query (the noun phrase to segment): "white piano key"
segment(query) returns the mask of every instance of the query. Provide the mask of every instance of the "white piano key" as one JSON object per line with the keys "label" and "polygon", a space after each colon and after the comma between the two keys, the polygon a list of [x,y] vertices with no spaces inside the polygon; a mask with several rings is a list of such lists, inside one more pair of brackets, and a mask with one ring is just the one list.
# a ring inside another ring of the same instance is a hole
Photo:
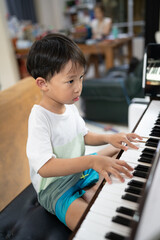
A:
{"label": "white piano key", "polygon": [[[127,187],[127,185],[126,185],[122,188],[118,187],[120,188],[113,186],[113,187],[108,189],[107,192],[108,193],[109,193],[122,196],[124,194],[126,194],[125,190]],[[129,193],[129,194],[134,195],[136,194]]]}
{"label": "white piano key", "polygon": [[123,204],[124,205],[129,208],[131,207],[133,208],[137,208],[138,204],[138,203],[133,202],[126,200],[122,199],[120,195],[112,194],[114,193],[110,194],[102,193],[99,197],[103,199],[105,203],[106,200],[108,200],[119,203],[119,206]]}
{"label": "white piano key", "polygon": [[[107,227],[111,229],[111,228],[114,229],[118,229],[116,230],[120,232],[118,233],[128,234],[130,231],[130,227],[121,225],[121,224],[116,223],[112,222],[112,218],[113,216],[110,217],[101,215],[90,211],[87,216],[86,221],[89,222],[95,222],[105,227]],[[106,228],[104,233],[106,234]]]}
{"label": "white piano key", "polygon": [[146,181],[146,179],[134,176],[131,178],[126,178],[124,174],[120,174],[124,177],[125,182],[122,183],[118,178],[115,178],[112,174],[110,177],[112,181],[112,184],[108,184],[106,181],[105,185],[104,185],[102,190],[104,191],[106,190],[107,192],[108,188],[115,188],[117,187],[120,188],[118,187],[122,188],[128,186],[128,183],[132,180],[140,181],[141,182],[145,183]]}
{"label": "white piano key", "polygon": [[134,180],[145,183],[147,180],[147,179],[134,176],[133,177],[131,180]]}
{"label": "white piano key", "polygon": [[139,164],[146,166],[151,166],[151,165],[150,163],[146,163],[140,162],[137,160],[140,159],[140,155],[143,153],[141,151],[140,154],[135,154],[135,150],[129,150],[123,154],[120,158],[120,160],[122,160],[126,161],[129,165],[134,166],[138,165]]}
{"label": "white piano key", "polygon": [[[139,148],[140,149],[135,149],[136,151],[139,150],[141,151],[141,149],[145,148],[145,144],[146,140],[143,139],[142,141],[143,141],[142,143],[141,140],[137,139],[135,140],[140,142],[131,142],[133,143],[133,144]],[[128,149],[134,149],[132,148],[128,147],[130,148]]]}
{"label": "white piano key", "polygon": [[107,227],[102,224],[101,224],[97,221],[98,222],[94,221],[90,221],[88,218],[88,216],[90,212],[89,212],[86,218],[83,222],[81,226],[81,229],[84,231],[92,232],[92,234],[95,234],[101,237],[104,237],[106,233],[107,230],[106,229]]}
{"label": "white piano key", "polygon": [[[124,183],[112,186],[111,185],[106,183],[99,195],[98,198],[100,201],[101,199],[101,204],[108,206],[107,205],[106,201],[111,201],[113,205],[117,205],[117,207],[121,205],[120,204],[126,207],[136,210],[138,206],[138,203],[132,202],[121,198],[123,194],[124,195],[127,194],[127,192],[125,192],[125,189],[128,187],[127,182],[125,185]],[[128,193],[129,194],[131,195],[141,197],[139,196],[134,194]],[[118,188],[117,186],[122,186]],[[95,203],[96,205],[96,202]]]}
{"label": "white piano key", "polygon": [[135,150],[131,149],[126,150],[128,151],[123,152],[123,154],[120,158],[120,160],[125,160],[127,162],[133,162],[134,163],[135,161],[136,163],[142,153],[142,151]]}
{"label": "white piano key", "polygon": [[121,181],[117,178],[116,178],[113,176],[112,175],[110,176],[112,181],[112,184],[110,184],[106,183],[103,188],[103,190],[104,192],[106,188],[106,191],[111,188],[121,188],[119,189],[125,188],[125,187],[128,183],[129,182],[133,179],[132,178],[128,178],[124,176],[126,175],[122,174],[121,174],[124,178],[125,182],[119,182]]}
{"label": "white piano key", "polygon": [[152,129],[157,118],[160,111],[160,101],[159,101],[153,100],[155,101],[152,101],[147,110],[143,116],[137,128],[136,129],[136,133],[140,135],[141,136],[150,138],[149,133],[150,135],[151,129]]}
{"label": "white piano key", "polygon": [[108,195],[103,195],[103,196],[101,195],[100,197],[103,197],[104,201],[108,200],[111,201],[116,202],[120,205],[119,206],[123,204],[124,205],[129,208],[132,208],[137,209],[138,205],[138,203],[133,202],[123,199],[119,196],[114,194],[110,194]]}
{"label": "white piano key", "polygon": [[123,160],[127,162],[132,168],[135,168],[136,166],[141,165],[151,167],[152,165],[153,164],[142,162],[137,161],[136,163],[136,161],[132,162],[131,160],[131,162],[124,158]]}
{"label": "white piano key", "polygon": [[112,226],[108,227],[98,223],[99,222],[90,221],[85,219],[81,226],[81,227],[77,233],[77,237],[84,240],[93,239],[97,240],[106,239],[105,237],[106,233],[111,232],[109,231],[114,231],[116,233],[121,235],[125,237],[129,236],[130,232],[130,229],[128,233],[124,234],[121,230],[117,229],[111,225]]}
{"label": "white piano key", "polygon": [[102,209],[103,211],[104,209],[103,214],[108,213],[108,209],[115,209],[122,206],[125,207],[126,207],[133,210],[137,210],[138,206],[139,205],[133,206],[129,206],[125,205],[125,204],[122,200],[121,204],[120,202],[115,202],[109,199],[110,200],[105,199],[100,197],[101,198],[98,198],[97,202],[94,203],[91,209],[96,212],[99,211],[99,212],[101,211],[102,213]]}
{"label": "white piano key", "polygon": [[[77,233],[76,238],[77,236],[79,240],[87,240],[91,239],[96,240],[98,239],[101,240],[105,239],[104,236],[98,234],[97,236],[97,233],[90,231],[89,231],[85,229],[81,228]],[[74,240],[76,240],[75,237]]]}
{"label": "white piano key", "polygon": [[113,206],[112,204],[110,208],[109,209],[109,205],[107,201],[106,203],[108,207],[107,209],[103,207],[103,204],[102,206],[98,205],[99,206],[94,206],[94,207],[90,209],[90,211],[101,215],[104,216],[108,217],[112,217],[117,215],[122,216],[129,219],[132,219],[132,217],[121,213],[116,212],[116,210],[119,206],[118,204]]}

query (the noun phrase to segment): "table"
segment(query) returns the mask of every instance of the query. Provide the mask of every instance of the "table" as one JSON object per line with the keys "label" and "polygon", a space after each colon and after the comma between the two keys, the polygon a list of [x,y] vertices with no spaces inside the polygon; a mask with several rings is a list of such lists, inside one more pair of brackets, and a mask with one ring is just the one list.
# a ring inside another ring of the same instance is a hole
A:
{"label": "table", "polygon": [[15,49],[15,53],[18,65],[20,77],[20,79],[22,79],[28,76],[29,76],[29,74],[26,68],[26,62],[29,50],[29,48],[21,49],[19,49],[15,48],[14,51]]}
{"label": "table", "polygon": [[[114,66],[115,50],[125,45],[127,46],[128,54],[127,56],[120,56],[123,57],[127,57],[128,59],[128,61],[129,63],[132,57],[132,37],[125,37],[127,38],[122,38],[111,40],[104,40],[90,45],[84,44],[78,44],[79,47],[85,55],[96,54],[103,54],[105,58],[105,65],[107,70],[108,70]],[[97,63],[95,63],[95,68],[97,68]],[[96,73],[97,69],[95,69],[95,71]]]}
{"label": "table", "polygon": [[[132,57],[132,37],[125,37],[127,38],[122,38],[111,40],[104,40],[91,45],[85,44],[77,44],[84,54],[84,55],[97,54],[103,54],[105,58],[105,65],[107,70],[108,70],[113,67],[114,67],[115,51],[115,50],[120,48],[125,45],[127,46],[128,54],[127,56],[119,56],[122,58],[127,57],[128,59],[128,61],[129,63]],[[15,49],[15,52],[20,63],[19,64],[20,66],[21,78],[26,77],[28,73],[25,70],[25,64],[27,56],[29,49]],[[98,58],[96,58],[94,63],[95,73],[95,77],[99,77],[100,75],[98,69]]]}

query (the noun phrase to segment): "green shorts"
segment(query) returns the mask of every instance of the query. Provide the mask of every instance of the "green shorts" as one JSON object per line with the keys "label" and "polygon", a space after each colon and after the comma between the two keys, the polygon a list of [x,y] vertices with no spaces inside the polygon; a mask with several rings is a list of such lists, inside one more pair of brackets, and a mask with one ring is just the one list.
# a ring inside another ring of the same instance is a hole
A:
{"label": "green shorts", "polygon": [[[65,224],[66,224],[65,219],[66,213],[68,209],[72,202],[78,198],[79,198],[85,193],[84,188],[92,185],[98,181],[99,179],[99,175],[96,171],[92,169],[89,169],[85,171],[71,175],[61,177],[55,181],[50,184],[46,189],[42,190],[38,193],[38,200],[41,205],[42,206],[48,211],[53,214],[54,214]],[[90,155],[97,155],[97,153],[94,153]]]}
{"label": "green shorts", "polygon": [[55,213],[56,215],[60,220],[62,222],[66,225],[65,217],[69,206],[70,206],[72,202],[78,198],[80,198],[85,192],[83,189],[88,186],[92,185],[98,181],[99,179],[99,175],[95,170],[91,169],[84,171],[81,178],[80,179],[74,186],[69,189],[60,197],[56,203],[55,208]]}

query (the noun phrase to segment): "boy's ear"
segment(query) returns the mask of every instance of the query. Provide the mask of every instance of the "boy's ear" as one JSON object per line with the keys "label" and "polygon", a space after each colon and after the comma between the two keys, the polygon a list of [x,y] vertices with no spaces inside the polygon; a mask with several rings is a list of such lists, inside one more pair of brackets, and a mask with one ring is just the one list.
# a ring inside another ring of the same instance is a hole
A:
{"label": "boy's ear", "polygon": [[44,91],[48,90],[48,85],[45,79],[41,77],[37,77],[39,78],[36,78],[36,83],[39,88]]}

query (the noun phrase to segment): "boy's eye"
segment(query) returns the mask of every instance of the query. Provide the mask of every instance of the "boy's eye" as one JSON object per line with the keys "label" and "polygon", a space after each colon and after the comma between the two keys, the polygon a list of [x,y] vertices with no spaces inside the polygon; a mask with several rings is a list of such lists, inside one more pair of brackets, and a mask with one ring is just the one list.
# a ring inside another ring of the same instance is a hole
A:
{"label": "boy's eye", "polygon": [[82,81],[84,79],[84,75],[83,74],[80,78]]}
{"label": "boy's eye", "polygon": [[73,83],[73,80],[71,80],[67,82],[70,84]]}

